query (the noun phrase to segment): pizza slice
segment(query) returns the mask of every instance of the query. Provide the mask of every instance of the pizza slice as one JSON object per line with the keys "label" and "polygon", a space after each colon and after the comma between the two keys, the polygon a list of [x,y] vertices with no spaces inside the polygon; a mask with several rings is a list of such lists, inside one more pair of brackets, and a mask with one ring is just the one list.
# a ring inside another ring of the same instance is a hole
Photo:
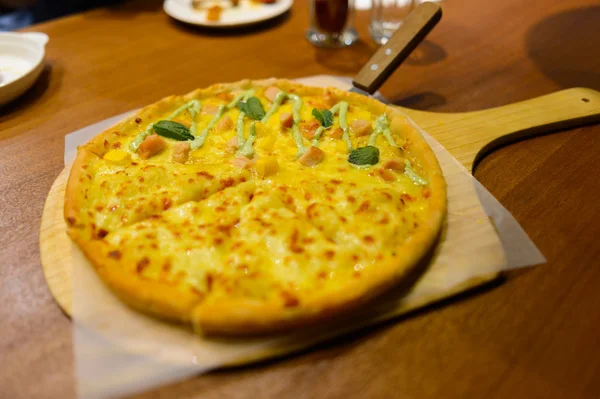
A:
{"label": "pizza slice", "polygon": [[244,182],[252,178],[250,171],[231,165],[207,165],[200,167],[196,165],[177,165],[166,162],[141,162],[129,159],[116,161],[101,158],[85,149],[80,151],[72,167],[71,175],[67,189],[65,216],[72,233],[85,234],[87,239],[100,239],[118,227],[125,226],[161,213],[174,206],[193,200],[202,200],[221,190]]}

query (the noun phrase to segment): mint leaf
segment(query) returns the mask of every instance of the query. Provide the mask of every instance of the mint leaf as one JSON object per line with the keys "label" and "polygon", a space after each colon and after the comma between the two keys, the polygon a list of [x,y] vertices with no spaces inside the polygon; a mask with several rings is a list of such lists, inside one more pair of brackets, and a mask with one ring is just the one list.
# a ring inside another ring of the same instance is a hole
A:
{"label": "mint leaf", "polygon": [[244,112],[247,116],[250,112],[248,106],[245,102],[238,102],[237,104],[237,108],[242,112]]}
{"label": "mint leaf", "polygon": [[265,116],[265,112],[263,107],[259,99],[258,98],[253,96],[248,99],[247,103],[250,113],[251,117],[256,120],[260,120]]}
{"label": "mint leaf", "polygon": [[256,96],[252,96],[245,102],[238,102],[237,107],[249,117],[255,120],[261,120],[265,116],[265,112],[263,107],[260,101]]}
{"label": "mint leaf", "polygon": [[167,120],[161,120],[153,125],[153,130],[159,135],[168,138],[180,141],[194,140],[194,136],[190,132],[189,128],[184,125],[180,123]]}
{"label": "mint leaf", "polygon": [[323,121],[322,126],[326,127],[327,128],[333,125],[333,115],[329,110],[323,109],[325,110],[321,110],[321,114],[323,117]]}
{"label": "mint leaf", "polygon": [[327,128],[333,125],[333,114],[329,110],[325,109],[319,111],[316,107],[312,111],[312,115],[318,120],[323,127]]}
{"label": "mint leaf", "polygon": [[374,165],[378,163],[379,159],[379,148],[372,146],[364,146],[366,147],[361,147],[354,150],[349,154],[348,160],[351,164],[358,165]]}
{"label": "mint leaf", "polygon": [[322,115],[320,111],[317,108],[313,108],[312,113],[312,114],[319,122],[322,126],[324,124],[324,120]]}

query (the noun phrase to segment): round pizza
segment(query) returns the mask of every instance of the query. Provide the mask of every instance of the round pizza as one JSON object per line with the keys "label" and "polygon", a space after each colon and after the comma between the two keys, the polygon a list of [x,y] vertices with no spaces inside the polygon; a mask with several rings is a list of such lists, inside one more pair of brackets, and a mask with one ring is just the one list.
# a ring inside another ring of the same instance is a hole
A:
{"label": "round pizza", "polygon": [[350,311],[397,285],[413,273],[435,242],[446,212],[446,187],[437,159],[417,130],[398,111],[370,98],[332,88],[307,87],[290,81],[273,79],[214,85],[182,96],[169,96],[149,106],[80,147],[68,181],[64,206],[69,235],[84,253],[106,285],[129,306],[158,317],[191,325],[197,333],[217,335],[247,335],[272,333],[307,326]]}

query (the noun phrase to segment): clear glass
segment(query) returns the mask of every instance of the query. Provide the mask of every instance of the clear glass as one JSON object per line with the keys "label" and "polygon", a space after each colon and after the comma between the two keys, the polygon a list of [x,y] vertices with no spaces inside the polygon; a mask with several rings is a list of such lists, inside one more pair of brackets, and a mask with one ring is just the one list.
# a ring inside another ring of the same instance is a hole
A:
{"label": "clear glass", "polygon": [[385,44],[394,33],[402,24],[404,19],[413,9],[417,4],[417,0],[372,0],[373,4],[369,29],[372,39],[379,44]]}
{"label": "clear glass", "polygon": [[350,45],[358,40],[358,35],[354,27],[354,0],[310,0],[310,26],[306,33],[306,38],[313,44],[320,47],[345,47]]}

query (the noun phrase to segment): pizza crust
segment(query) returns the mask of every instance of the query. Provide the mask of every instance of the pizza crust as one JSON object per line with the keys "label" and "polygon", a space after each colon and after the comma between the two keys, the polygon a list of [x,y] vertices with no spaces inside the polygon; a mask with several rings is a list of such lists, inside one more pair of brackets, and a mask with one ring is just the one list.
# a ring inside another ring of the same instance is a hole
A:
{"label": "pizza crust", "polygon": [[75,226],[77,223],[80,207],[78,193],[81,186],[81,182],[80,180],[83,176],[84,167],[94,155],[84,149],[80,148],[76,158],[71,168],[70,174],[67,183],[65,197],[64,216],[68,226],[71,227]]}
{"label": "pizza crust", "polygon": [[[102,142],[137,118],[145,119],[190,99],[208,97],[224,91],[274,85],[284,90],[302,96],[321,93],[322,89],[303,86],[288,80],[268,79],[256,81],[245,80],[229,84],[219,84],[196,90],[184,96],[170,96],[141,110],[133,117],[100,134],[80,148],[68,181],[65,202],[65,216],[69,226],[69,234],[82,250],[106,285],[122,300],[130,306],[141,311],[167,320],[190,324],[197,333],[211,335],[250,335],[270,333],[304,327],[352,310],[395,287],[408,276],[414,273],[420,261],[433,246],[440,231],[446,212],[446,185],[438,162],[433,152],[415,128],[403,132],[420,162],[419,168],[426,173],[431,192],[429,216],[426,223],[401,246],[404,257],[379,264],[357,279],[336,290],[314,295],[303,299],[299,306],[285,307],[278,302],[269,302],[254,300],[221,300],[217,303],[202,303],[202,294],[184,290],[157,282],[143,279],[138,275],[125,269],[118,260],[105,256],[102,249],[105,244],[102,240],[87,240],[80,235],[76,220],[81,208],[78,195],[81,189],[80,179],[85,165],[107,152]],[[393,121],[397,118],[407,119],[401,113],[373,99],[335,89],[330,89],[339,99],[360,104],[374,114],[387,113],[392,129],[399,125]]]}
{"label": "pizza crust", "polygon": [[83,252],[105,284],[123,301],[133,308],[156,317],[166,320],[188,324],[191,322],[191,315],[193,310],[201,300],[201,296],[153,281],[140,279],[138,275],[125,270],[118,260],[103,255],[102,248],[105,244],[101,241],[94,241],[84,240],[76,236],[71,235],[71,237]]}

